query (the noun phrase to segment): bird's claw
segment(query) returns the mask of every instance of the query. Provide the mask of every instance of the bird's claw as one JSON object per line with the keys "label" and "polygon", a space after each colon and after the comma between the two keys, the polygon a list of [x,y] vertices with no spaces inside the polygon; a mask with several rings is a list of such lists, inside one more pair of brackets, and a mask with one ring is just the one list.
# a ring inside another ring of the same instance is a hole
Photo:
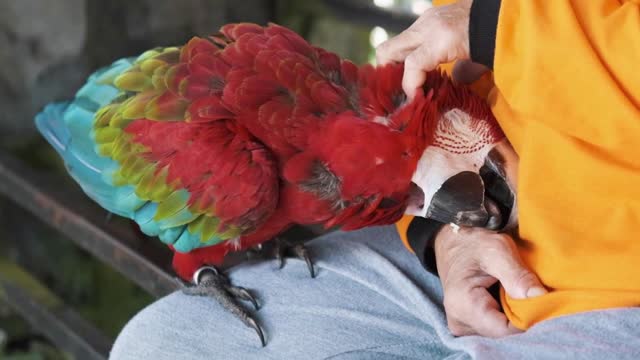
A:
{"label": "bird's claw", "polygon": [[253,328],[259,337],[263,348],[264,347],[266,346],[266,342],[264,334],[262,329],[256,321],[256,320],[252,318],[248,318],[247,321],[249,327]]}
{"label": "bird's claw", "polygon": [[291,244],[288,240],[280,238],[276,238],[275,253],[276,259],[280,260],[279,261],[279,268],[282,269],[285,264],[286,253],[291,253],[297,258],[304,260],[307,265],[311,278],[315,278],[315,269],[308,250],[303,243],[299,243]]}
{"label": "bird's claw", "polygon": [[260,339],[262,346],[266,346],[264,332],[256,320],[249,314],[247,310],[238,303],[237,299],[251,302],[255,309],[259,311],[259,305],[257,300],[246,288],[233,286],[225,275],[220,273],[216,268],[206,266],[201,268],[194,274],[193,281],[196,286],[187,287],[183,289],[183,293],[193,296],[205,296],[213,298],[225,309],[242,321],[246,326],[251,328],[256,332]]}
{"label": "bird's claw", "polygon": [[256,311],[260,309],[259,303],[254,295],[247,289],[243,287],[230,286],[226,288],[226,289],[230,294],[239,299],[245,301],[251,302],[254,307]]}

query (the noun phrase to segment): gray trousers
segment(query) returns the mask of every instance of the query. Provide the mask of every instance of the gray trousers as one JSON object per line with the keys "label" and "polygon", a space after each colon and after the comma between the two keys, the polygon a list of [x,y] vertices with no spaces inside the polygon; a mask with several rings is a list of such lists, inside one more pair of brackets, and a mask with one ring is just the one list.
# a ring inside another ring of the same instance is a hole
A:
{"label": "gray trousers", "polygon": [[253,289],[263,304],[257,316],[266,333],[268,344],[262,349],[255,333],[210,299],[174,293],[147,307],[129,322],[118,337],[110,355],[113,360],[136,359],[171,360],[184,359],[468,359],[640,359],[640,309],[632,308],[591,312],[544,321],[522,334],[499,339],[471,336],[456,338],[448,332],[442,305],[442,290],[438,279],[424,270],[416,258],[405,249],[393,227],[379,227],[348,233],[333,233],[308,243],[318,270],[317,278],[311,279],[303,261],[291,259],[281,271],[275,261],[244,264],[229,272],[233,283]]}

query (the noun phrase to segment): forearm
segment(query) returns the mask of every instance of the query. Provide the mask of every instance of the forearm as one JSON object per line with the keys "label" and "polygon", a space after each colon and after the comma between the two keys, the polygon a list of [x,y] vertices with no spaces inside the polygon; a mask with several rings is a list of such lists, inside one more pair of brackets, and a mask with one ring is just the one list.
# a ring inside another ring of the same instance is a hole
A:
{"label": "forearm", "polygon": [[438,274],[436,263],[435,251],[434,247],[436,239],[441,230],[446,224],[430,219],[415,217],[411,222],[406,232],[406,237],[408,245],[420,261],[427,271],[437,276]]}

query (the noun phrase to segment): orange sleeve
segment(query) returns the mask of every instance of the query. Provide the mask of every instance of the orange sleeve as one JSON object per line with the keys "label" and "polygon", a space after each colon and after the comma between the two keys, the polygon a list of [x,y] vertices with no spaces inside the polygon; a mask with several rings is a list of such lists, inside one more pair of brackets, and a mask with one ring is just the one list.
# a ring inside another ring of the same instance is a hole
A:
{"label": "orange sleeve", "polygon": [[640,227],[640,91],[640,1],[590,0],[502,0],[495,43],[494,76],[496,87],[490,96],[493,111],[520,156],[518,195],[520,222],[520,235],[525,245],[521,249],[522,258],[552,292],[539,298],[515,300],[502,293],[502,303],[507,316],[517,327],[526,328],[538,322],[555,316],[605,308],[638,306],[640,301],[640,242],[637,238]]}

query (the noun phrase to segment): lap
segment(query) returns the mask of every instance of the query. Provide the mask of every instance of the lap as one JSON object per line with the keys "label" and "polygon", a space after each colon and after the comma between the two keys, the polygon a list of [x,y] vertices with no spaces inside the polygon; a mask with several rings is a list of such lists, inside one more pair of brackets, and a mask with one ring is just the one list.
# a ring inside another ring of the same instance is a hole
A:
{"label": "lap", "polygon": [[[476,337],[454,338],[448,332],[442,305],[442,294],[438,279],[423,270],[417,259],[404,248],[393,227],[379,227],[348,233],[333,233],[310,242],[308,246],[313,255],[318,272],[316,279],[310,279],[304,262],[291,258],[284,269],[279,270],[276,260],[244,264],[231,270],[229,274],[234,284],[250,288],[260,299],[261,309],[255,313],[267,336],[267,346],[262,348],[255,333],[210,299],[174,293],[147,307],[129,322],[118,338],[112,351],[112,359],[301,359],[397,359],[418,358],[422,359],[501,358],[537,358],[528,348],[547,354],[546,358],[566,358],[575,346],[570,339],[579,339],[586,334],[582,326],[586,323],[595,329],[603,323],[587,313],[586,320],[577,321],[562,319],[545,322],[524,334],[498,340]],[[630,351],[632,343],[623,347],[599,339],[600,351],[616,352],[623,355]],[[603,312],[610,323],[616,316],[629,319],[629,314],[610,316],[611,312]],[[566,329],[581,329],[576,337]],[[561,336],[548,335],[561,330]],[[632,335],[637,341],[638,329]],[[638,321],[640,314],[632,313]],[[585,354],[585,359],[593,354]]]}

